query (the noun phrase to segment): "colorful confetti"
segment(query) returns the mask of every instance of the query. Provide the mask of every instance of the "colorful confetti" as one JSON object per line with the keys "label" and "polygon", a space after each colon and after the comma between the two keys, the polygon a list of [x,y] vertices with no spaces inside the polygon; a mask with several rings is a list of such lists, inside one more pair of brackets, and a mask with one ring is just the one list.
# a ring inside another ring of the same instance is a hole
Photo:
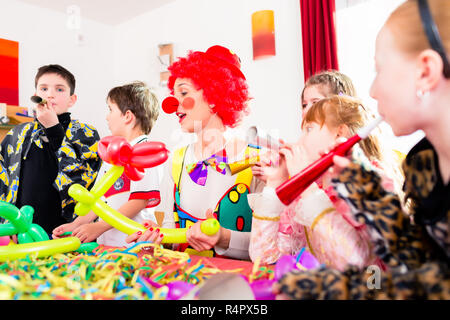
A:
{"label": "colorful confetti", "polygon": [[[24,259],[9,261],[0,263],[0,300],[111,300],[115,299],[130,300],[166,299],[169,290],[167,284],[176,281],[182,281],[195,285],[201,285],[208,277],[221,272],[239,273],[242,269],[222,270],[214,266],[211,260],[200,260],[192,264],[190,256],[186,253],[165,249],[161,246],[145,242],[141,242],[128,249],[99,246],[89,253],[76,252],[63,254],[58,254],[45,258],[37,258],[28,256]],[[272,269],[255,264],[250,279],[274,278]]]}

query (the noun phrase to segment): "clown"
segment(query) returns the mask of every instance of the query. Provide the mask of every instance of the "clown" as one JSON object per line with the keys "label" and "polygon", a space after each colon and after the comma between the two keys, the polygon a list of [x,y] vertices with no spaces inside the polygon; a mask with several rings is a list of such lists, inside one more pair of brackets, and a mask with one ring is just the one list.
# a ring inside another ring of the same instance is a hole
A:
{"label": "clown", "polygon": [[[258,148],[236,138],[227,139],[225,133],[227,129],[237,126],[242,118],[249,112],[247,103],[249,99],[246,79],[240,69],[240,61],[237,55],[226,48],[217,45],[209,48],[206,52],[192,51],[185,57],[178,60],[169,67],[171,74],[168,83],[172,96],[165,99],[161,106],[166,113],[172,113],[177,116],[182,130],[188,133],[194,133],[197,138],[195,142],[174,151],[167,164],[166,179],[163,179],[167,186],[162,188],[162,202],[157,210],[164,212],[163,227],[187,227],[187,244],[179,246],[175,249],[206,256],[218,255],[240,259],[249,259],[248,251],[252,217],[252,212],[247,201],[247,194],[261,190],[265,185],[252,176],[250,167],[233,175],[228,165],[253,157],[259,153]],[[215,236],[207,236],[200,231],[200,222],[211,217],[217,218],[221,226],[220,230]],[[129,241],[158,241],[157,229],[151,228],[141,236],[136,234],[130,236]]]}

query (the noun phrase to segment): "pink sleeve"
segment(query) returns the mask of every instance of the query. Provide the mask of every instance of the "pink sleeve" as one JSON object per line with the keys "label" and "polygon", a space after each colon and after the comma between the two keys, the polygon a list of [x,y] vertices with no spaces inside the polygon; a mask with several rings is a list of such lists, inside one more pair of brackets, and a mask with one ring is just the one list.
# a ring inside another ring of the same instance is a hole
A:
{"label": "pink sleeve", "polygon": [[294,206],[285,207],[283,206],[278,206],[278,209],[274,209],[275,203],[277,199],[272,200],[267,197],[260,196],[256,196],[250,203],[252,208],[256,209],[252,222],[252,227],[249,251],[252,262],[260,258],[260,263],[267,264],[275,263],[281,256],[287,254],[291,255],[296,253],[303,245],[303,236],[293,230],[291,215],[291,211]]}
{"label": "pink sleeve", "polygon": [[350,209],[343,199],[335,197],[332,191],[329,188],[326,192],[333,204],[336,210],[321,217],[309,230],[309,240],[315,256],[320,262],[338,270],[343,270],[349,265],[353,265],[362,268],[374,262],[375,258],[373,254],[369,237],[365,226],[354,221],[350,213]]}
{"label": "pink sleeve", "polygon": [[257,218],[252,218],[252,227],[250,243],[249,249],[249,253],[251,260],[255,262],[257,259],[261,259],[260,263],[264,264],[268,264],[275,263],[280,256],[280,254],[277,243],[278,237],[278,233],[279,221],[262,220]]}

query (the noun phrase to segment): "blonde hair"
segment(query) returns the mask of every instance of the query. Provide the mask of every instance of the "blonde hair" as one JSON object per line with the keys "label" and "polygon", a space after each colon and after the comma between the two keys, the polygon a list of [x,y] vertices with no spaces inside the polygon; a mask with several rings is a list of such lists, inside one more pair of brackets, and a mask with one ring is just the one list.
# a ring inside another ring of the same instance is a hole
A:
{"label": "blonde hair", "polygon": [[[361,128],[365,126],[369,121],[369,114],[359,99],[347,96],[335,96],[337,95],[322,99],[315,103],[307,112],[302,122],[302,128],[306,123],[315,122],[322,126],[325,125],[330,128],[337,128],[342,125],[344,125],[349,129],[349,133],[352,137]],[[382,160],[382,155],[378,138],[374,135],[369,135],[369,138],[363,140],[359,143],[361,148],[369,160]]]}
{"label": "blonde hair", "polygon": [[[388,18],[385,25],[392,33],[399,49],[405,53],[411,55],[417,55],[424,50],[431,48],[425,33],[421,19],[417,0],[408,0],[395,9]],[[446,0],[428,0],[428,2],[433,19],[439,31],[440,36],[448,56],[450,49],[450,1]]]}
{"label": "blonde hair", "polygon": [[[315,103],[307,112],[302,122],[302,128],[308,123],[313,122],[317,123],[321,126],[325,125],[329,128],[337,128],[345,124],[349,131],[349,137],[357,133],[358,130],[366,126],[375,116],[368,111],[359,99],[347,96],[334,96],[322,99]],[[367,138],[360,141],[359,145],[367,158],[371,161],[378,163],[387,176],[393,180],[395,192],[402,198],[403,197],[402,186],[404,179],[399,162],[394,160],[394,152],[388,153],[382,146],[378,137],[379,133],[376,128]]]}
{"label": "blonde hair", "polygon": [[357,97],[356,90],[351,79],[346,75],[336,70],[329,70],[327,71],[323,71],[313,75],[306,82],[301,94],[301,100],[303,103],[304,97],[304,92],[306,88],[313,86],[317,86],[322,94],[327,97],[333,95],[344,95]]}

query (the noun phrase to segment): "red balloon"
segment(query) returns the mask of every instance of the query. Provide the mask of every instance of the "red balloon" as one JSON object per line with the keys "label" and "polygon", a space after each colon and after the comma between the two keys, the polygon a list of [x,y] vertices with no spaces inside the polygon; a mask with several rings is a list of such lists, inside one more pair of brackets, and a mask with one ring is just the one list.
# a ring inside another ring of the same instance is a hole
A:
{"label": "red balloon", "polygon": [[123,166],[127,161],[130,157],[131,153],[131,147],[124,137],[116,137],[110,141],[107,147],[107,151],[109,163],[119,166]]}
{"label": "red balloon", "polygon": [[99,145],[98,152],[101,158],[106,162],[116,166],[124,166],[124,173],[133,181],[141,180],[144,176],[145,172],[144,169],[157,166],[165,162],[168,157],[168,151],[165,147],[165,144],[161,142],[145,142],[132,146],[127,142],[125,138],[117,136],[108,136],[100,140]]}
{"label": "red balloon", "polygon": [[152,153],[156,153],[157,152],[166,150],[165,148],[165,144],[161,142],[151,141],[150,142],[146,142],[137,144],[133,147],[133,156],[145,156]]}
{"label": "red balloon", "polygon": [[145,168],[150,167],[154,167],[159,165],[163,163],[167,160],[168,156],[168,154],[167,150],[166,150],[153,154],[152,154],[145,156],[133,156],[130,160],[130,165],[137,167]]}
{"label": "red balloon", "polygon": [[98,144],[98,153],[101,159],[108,163],[110,163],[110,160],[109,155],[107,151],[107,148],[109,144],[115,137],[113,136],[108,136],[101,139]]}

